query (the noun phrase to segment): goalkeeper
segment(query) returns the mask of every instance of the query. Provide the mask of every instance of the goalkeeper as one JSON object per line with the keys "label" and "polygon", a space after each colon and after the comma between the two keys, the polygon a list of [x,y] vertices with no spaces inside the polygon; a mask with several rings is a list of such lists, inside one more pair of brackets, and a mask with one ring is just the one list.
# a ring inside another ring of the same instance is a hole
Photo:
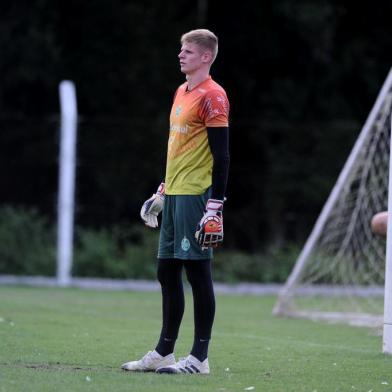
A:
{"label": "goalkeeper", "polygon": [[[160,185],[156,194],[145,202],[140,214],[149,227],[158,227],[157,215],[163,209],[159,245],[157,275],[162,291],[162,327],[159,340],[154,350],[147,353],[142,359],[125,363],[121,368],[131,371],[156,371],[160,373],[183,373],[206,374],[210,372],[208,360],[208,349],[215,312],[215,299],[211,271],[212,248],[219,246],[223,240],[223,207],[229,168],[228,127],[229,103],[224,89],[212,79],[209,72],[218,50],[218,39],[211,31],[203,29],[189,31],[181,37],[181,49],[178,57],[181,71],[186,77],[186,82],[179,86],[175,94],[171,111],[165,182]],[[176,362],[173,353],[184,311],[184,295],[182,277],[183,268],[192,289],[194,308],[194,340],[189,356]]]}

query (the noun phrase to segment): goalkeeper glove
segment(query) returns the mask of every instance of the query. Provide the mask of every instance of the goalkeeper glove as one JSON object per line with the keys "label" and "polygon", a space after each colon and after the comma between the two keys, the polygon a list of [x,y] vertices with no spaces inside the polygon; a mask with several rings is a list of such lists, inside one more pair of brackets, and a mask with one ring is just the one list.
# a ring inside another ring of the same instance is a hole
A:
{"label": "goalkeeper glove", "polygon": [[163,207],[164,198],[165,192],[165,184],[161,183],[156,193],[152,195],[152,197],[145,201],[141,209],[140,214],[141,217],[147,226],[154,228],[158,228],[158,222],[157,218],[158,214],[162,211]]}
{"label": "goalkeeper glove", "polygon": [[223,200],[209,199],[206,205],[206,210],[204,215],[198,225],[196,230],[195,237],[199,245],[203,248],[212,248],[217,247],[222,244],[224,235],[223,228]]}

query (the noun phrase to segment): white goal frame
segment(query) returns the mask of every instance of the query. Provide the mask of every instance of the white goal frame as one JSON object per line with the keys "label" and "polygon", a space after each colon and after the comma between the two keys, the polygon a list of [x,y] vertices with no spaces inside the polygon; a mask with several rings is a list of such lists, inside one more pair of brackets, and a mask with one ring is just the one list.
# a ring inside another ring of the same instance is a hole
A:
{"label": "white goal frame", "polygon": [[[370,132],[382,108],[387,95],[391,93],[392,89],[392,69],[391,69],[379,93],[375,103],[346,162],[330,195],[327,200],[305,245],[300,254],[290,275],[280,293],[276,304],[273,311],[274,314],[279,315],[306,317],[317,319],[327,319],[328,316],[332,316],[336,321],[342,321],[343,314],[337,314],[323,315],[312,312],[305,314],[292,313],[288,305],[288,300],[290,297],[293,289],[299,281],[301,272],[308,263],[310,255],[322,233],[323,229],[332,210],[359,155],[362,147]],[[387,250],[385,279],[384,302],[384,340],[383,351],[386,353],[392,353],[392,267],[392,219],[390,214],[388,218]],[[392,206],[392,193],[391,189],[392,181],[392,161],[390,153],[388,199],[388,205]]]}
{"label": "white goal frame", "polygon": [[60,83],[59,89],[61,113],[59,175],[58,198],[58,214],[57,237],[57,282],[59,286],[69,286],[71,282],[71,276],[73,256],[74,209],[75,177],[76,144],[77,130],[77,117],[78,117],[75,87],[73,82],[65,80]]}
{"label": "white goal frame", "polygon": [[[392,214],[388,213],[387,234],[386,260],[385,275],[384,309],[383,339],[383,352],[390,355],[392,354],[392,292],[391,294],[392,286]],[[388,210],[392,207],[392,155],[390,152],[389,163],[389,172],[388,195]],[[391,139],[392,137],[392,114],[391,116],[390,123],[391,129]]]}

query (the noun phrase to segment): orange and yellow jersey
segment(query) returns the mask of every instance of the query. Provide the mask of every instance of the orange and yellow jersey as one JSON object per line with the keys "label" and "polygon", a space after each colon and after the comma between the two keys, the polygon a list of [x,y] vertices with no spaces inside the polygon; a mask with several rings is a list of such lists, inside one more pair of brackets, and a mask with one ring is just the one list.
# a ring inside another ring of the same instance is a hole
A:
{"label": "orange and yellow jersey", "polygon": [[170,129],[168,147],[165,183],[166,187],[165,192],[170,195],[196,195],[203,194],[212,184],[212,168],[213,160],[208,142],[207,127],[228,127],[229,103],[224,89],[209,77],[190,91],[187,90],[187,83],[182,84],[176,91],[170,117]]}

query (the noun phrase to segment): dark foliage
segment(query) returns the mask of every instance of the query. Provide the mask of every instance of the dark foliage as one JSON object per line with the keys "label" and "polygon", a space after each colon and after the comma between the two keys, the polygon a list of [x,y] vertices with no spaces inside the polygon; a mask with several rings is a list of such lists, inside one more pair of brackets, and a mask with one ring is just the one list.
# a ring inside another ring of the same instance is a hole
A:
{"label": "dark foliage", "polygon": [[268,245],[303,241],[329,192],[391,66],[392,37],[389,18],[392,10],[392,3],[386,0],[375,2],[281,0],[268,2],[252,1],[239,3],[137,0],[133,1],[17,0],[0,4],[0,172],[2,180],[0,203],[33,206],[54,220],[56,209],[58,137],[58,83],[65,78],[76,83],[80,116],[78,143],[77,224],[88,227],[104,227],[118,223],[130,224],[137,221],[140,205],[155,189],[164,175],[168,115],[174,90],[183,79],[178,66],[179,37],[182,33],[196,27],[208,27],[220,37],[219,56],[212,70],[213,77],[226,88],[231,102],[231,169],[225,218],[227,248],[255,251]]}

